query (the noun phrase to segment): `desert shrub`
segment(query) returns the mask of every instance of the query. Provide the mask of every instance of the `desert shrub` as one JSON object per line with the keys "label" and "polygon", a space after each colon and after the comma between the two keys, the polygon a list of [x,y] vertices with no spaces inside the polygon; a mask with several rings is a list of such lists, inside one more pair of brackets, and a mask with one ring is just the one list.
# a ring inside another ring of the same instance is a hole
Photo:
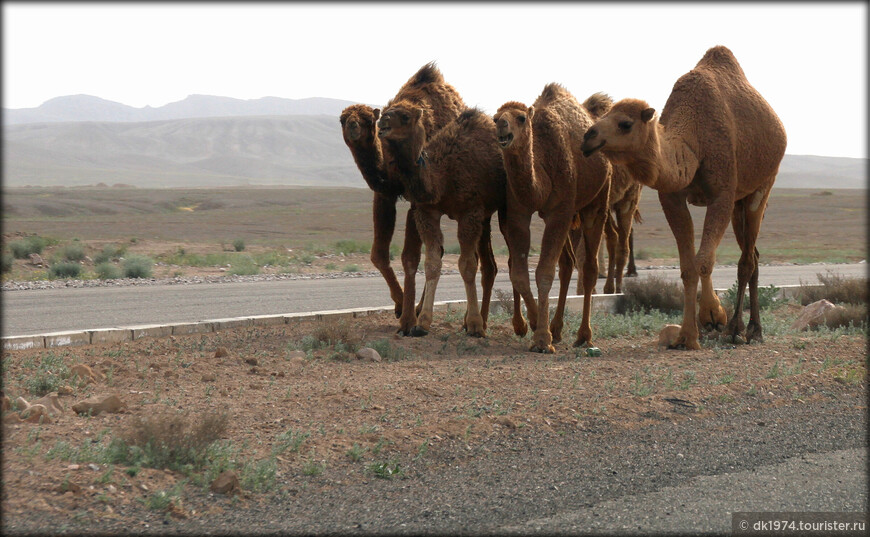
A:
{"label": "desert shrub", "polygon": [[122,245],[118,246],[114,245],[105,245],[101,251],[94,256],[94,263],[99,264],[117,260],[126,253],[126,245]]}
{"label": "desert shrub", "polygon": [[245,241],[242,239],[235,239],[232,244],[235,251],[238,252],[245,250]]}
{"label": "desert shrub", "polygon": [[74,243],[66,245],[62,250],[61,253],[62,258],[67,261],[72,261],[76,262],[81,261],[85,258],[85,254],[84,247],[79,243]]}
{"label": "desert shrub", "polygon": [[40,397],[57,390],[62,385],[64,380],[69,376],[69,369],[64,360],[63,356],[50,352],[40,356],[38,364],[30,360],[25,363],[25,368],[33,370],[32,373],[28,372],[24,381],[24,386],[30,393]]}
{"label": "desert shrub", "polygon": [[816,274],[821,286],[812,286],[802,283],[797,295],[801,304],[806,305],[824,299],[840,304],[866,304],[868,299],[868,284],[865,278],[847,278],[829,271],[827,274]]}
{"label": "desert shrub", "polygon": [[377,351],[384,361],[398,361],[407,359],[411,357],[412,353],[404,347],[394,345],[387,339],[380,339],[368,343],[369,347]]}
{"label": "desert shrub", "polygon": [[37,236],[31,236],[24,239],[12,242],[9,245],[10,250],[15,258],[22,259],[28,258],[30,254],[41,254],[48,242],[45,238]]}
{"label": "desert shrub", "polygon": [[868,328],[868,312],[866,304],[854,304],[848,303],[842,305],[842,309],[833,309],[828,311],[825,315],[825,324],[829,329],[846,328]]}
{"label": "desert shrub", "polygon": [[371,244],[358,241],[351,239],[343,239],[334,243],[334,251],[337,253],[349,254],[356,253],[370,253],[371,249]]}
{"label": "desert shrub", "polygon": [[62,278],[75,278],[79,276],[81,272],[81,264],[74,262],[60,262],[52,265],[49,270],[49,278],[53,279]]}
{"label": "desert shrub", "polygon": [[124,260],[123,267],[123,272],[126,278],[146,278],[151,277],[154,263],[152,259],[146,256],[137,255],[133,255]]}
{"label": "desert shrub", "polygon": [[95,271],[99,279],[119,279],[122,275],[120,268],[113,264],[108,262],[103,262],[95,266]]}
{"label": "desert shrub", "polygon": [[348,352],[354,352],[358,349],[362,339],[356,334],[346,322],[321,322],[309,335],[305,336],[297,346],[303,350],[307,351],[331,347]]}
{"label": "desert shrub", "polygon": [[348,272],[352,273],[359,272],[360,269],[358,265],[354,264],[348,264],[350,265],[345,265],[342,269],[343,272]]}
{"label": "desert shrub", "polygon": [[[758,287],[758,300],[760,309],[769,309],[775,305],[780,292],[780,288],[771,284],[769,287]],[[736,281],[732,287],[725,291],[722,301],[722,305],[729,311],[733,311],[736,304],[738,289],[738,285]],[[747,288],[744,294],[745,296],[743,306],[746,311],[750,307]]]}
{"label": "desert shrub", "polygon": [[234,275],[252,275],[260,273],[260,268],[250,256],[245,255],[235,259],[232,263],[229,274]]}
{"label": "desert shrub", "polygon": [[12,255],[7,252],[2,252],[2,272],[5,273],[11,271],[13,264],[14,259]]}
{"label": "desert shrub", "polygon": [[150,414],[143,416],[134,416],[120,436],[113,439],[110,449],[112,462],[116,463],[187,472],[204,468],[209,462],[209,447],[221,438],[226,430],[228,419],[228,414],[210,412],[194,415],[188,412],[167,412],[159,414]]}
{"label": "desert shrub", "polygon": [[668,280],[659,276],[652,276],[642,279],[623,280],[623,291],[624,297],[618,308],[619,313],[638,311],[648,312],[654,309],[666,313],[681,313],[683,309],[683,288],[682,283]]}

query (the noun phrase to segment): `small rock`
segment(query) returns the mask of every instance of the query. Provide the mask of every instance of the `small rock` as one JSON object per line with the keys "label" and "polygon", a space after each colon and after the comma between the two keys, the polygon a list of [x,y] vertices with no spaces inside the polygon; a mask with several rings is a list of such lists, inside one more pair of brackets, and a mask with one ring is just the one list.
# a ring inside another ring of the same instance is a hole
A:
{"label": "small rock", "polygon": [[2,399],[2,411],[5,412],[11,409],[12,404],[10,399],[7,395],[3,394]]}
{"label": "small rock", "polygon": [[96,464],[92,463],[88,465],[89,468],[94,471],[98,471],[100,470],[100,466]]}
{"label": "small rock", "polygon": [[73,377],[78,376],[79,378],[87,383],[95,383],[102,379],[103,375],[85,364],[76,364],[70,368],[70,375]]}
{"label": "small rock", "polygon": [[836,305],[825,299],[821,300],[805,306],[798,318],[792,324],[790,329],[801,331],[817,327],[825,323],[826,317],[829,311],[842,310],[846,309],[841,306]]}
{"label": "small rock", "polygon": [[59,387],[57,393],[61,396],[71,395],[74,394],[74,389],[69,386],[66,385]]}
{"label": "small rock", "polygon": [[206,373],[202,375],[202,379],[200,379],[204,382],[212,382],[216,381],[216,374],[212,373]]}
{"label": "small rock", "polygon": [[289,351],[286,356],[288,360],[292,361],[299,360],[306,360],[306,352],[299,350]]}
{"label": "small rock", "polygon": [[369,347],[364,347],[359,349],[356,353],[356,357],[361,360],[368,361],[377,362],[381,362],[382,358],[376,350]]}
{"label": "small rock", "polygon": [[669,348],[673,347],[679,337],[679,334],[681,329],[681,325],[671,324],[666,324],[660,332],[657,346]]}
{"label": "small rock", "polygon": [[39,255],[35,253],[31,253],[29,256],[29,264],[35,266],[40,266],[40,267],[44,266],[44,262],[40,255]]}
{"label": "small rock", "polygon": [[33,404],[20,412],[20,418],[24,421],[31,423],[52,423],[52,421],[48,411],[44,405],[40,404]]}
{"label": "small rock", "polygon": [[34,405],[39,404],[44,406],[50,415],[55,416],[63,413],[63,408],[58,399],[58,392],[52,392],[33,402]]}
{"label": "small rock", "polygon": [[249,357],[251,358],[247,358],[244,360],[247,364],[255,366],[258,365],[258,361],[257,358],[253,357]]}
{"label": "small rock", "polygon": [[85,400],[75,404],[71,407],[77,414],[86,414],[90,413],[91,416],[96,416],[102,412],[113,413],[118,413],[123,408],[127,406],[117,395],[112,394],[107,396],[96,396]]}
{"label": "small rock", "polygon": [[113,494],[117,492],[117,490],[115,486],[111,484],[110,483],[107,487],[107,492]]}
{"label": "small rock", "polygon": [[236,494],[240,492],[240,485],[239,480],[235,472],[227,470],[223,472],[210,484],[210,491],[221,494]]}
{"label": "small rock", "polygon": [[76,464],[71,464],[67,466],[67,469],[72,470],[78,470],[80,467],[80,465]]}
{"label": "small rock", "polygon": [[506,416],[500,416],[494,421],[500,425],[510,429],[516,429],[516,424],[513,420]]}
{"label": "small rock", "polygon": [[226,348],[222,347],[218,347],[215,352],[214,358],[218,358],[230,356]]}

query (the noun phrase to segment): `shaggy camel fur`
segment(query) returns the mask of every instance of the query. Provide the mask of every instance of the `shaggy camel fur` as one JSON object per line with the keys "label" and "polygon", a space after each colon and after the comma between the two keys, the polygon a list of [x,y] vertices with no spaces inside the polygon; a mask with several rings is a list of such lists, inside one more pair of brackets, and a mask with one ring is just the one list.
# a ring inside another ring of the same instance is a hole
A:
{"label": "shaggy camel fur", "polygon": [[[642,185],[631,178],[623,166],[613,166],[610,196],[610,209],[605,227],[605,235],[608,260],[606,267],[606,280],[603,292],[607,294],[620,293],[622,288],[623,271],[629,261],[629,269],[625,275],[636,274],[632,244],[633,230],[633,222],[642,222],[637,206],[640,200]],[[578,267],[585,257],[582,241],[578,241],[572,234]],[[603,268],[603,249],[599,248],[599,279]],[[582,295],[582,271],[577,283],[577,293]]]}
{"label": "shaggy camel fur", "polygon": [[[746,340],[762,340],[757,291],[758,271],[757,237],[769,197],[786,145],[786,135],[783,125],[771,107],[749,83],[742,69],[729,49],[719,46],[708,50],[693,70],[678,79],[658,121],[647,102],[635,99],[621,100],[585,134],[584,153],[590,155],[599,150],[613,162],[626,165],[635,179],[658,191],[661,204],[677,243],[684,289],[684,314],[680,334],[673,346],[699,350],[699,323],[709,329],[726,329],[734,341],[743,330],[743,296],[748,282],[750,297],[750,318],[745,332]],[[713,289],[711,276],[715,261],[715,253],[730,219],[742,253],[738,267],[738,289],[735,313],[729,323]],[[707,207],[700,246],[696,254],[694,247],[694,230],[687,203]],[[701,296],[696,318],[696,301],[699,277],[701,284]]]}
{"label": "shaggy camel fur", "polygon": [[[376,123],[381,110],[358,104],[347,107],[340,116],[344,140],[365,180],[374,193],[372,208],[374,233],[371,255],[371,260],[387,282],[395,307],[395,314],[400,320],[400,331],[409,331],[416,319],[414,309],[414,292],[405,293],[399,283],[390,262],[389,248],[395,227],[397,199],[406,193],[395,166],[395,157],[382,144],[377,135]],[[429,136],[456,118],[465,107],[461,98],[453,87],[445,82],[443,76],[431,61],[422,67],[402,86],[397,94],[390,102],[402,100],[426,106],[433,111],[424,127]],[[421,254],[421,243],[414,216],[413,202],[407,214],[402,257],[406,290],[410,280],[412,289]]]}
{"label": "shaggy camel fur", "polygon": [[[407,335],[422,336],[428,333],[432,320],[435,291],[440,277],[443,237],[440,227],[440,219],[444,214],[457,222],[460,253],[458,264],[466,289],[467,305],[464,325],[469,335],[484,337],[492,289],[497,269],[491,247],[490,223],[493,213],[505,210],[505,174],[498,151],[495,146],[495,127],[483,113],[476,109],[467,109],[453,122],[428,139],[425,128],[429,110],[405,101],[398,101],[385,111],[378,122],[378,133],[396,157],[396,164],[408,199],[415,203],[417,228],[426,247],[425,268],[426,282],[421,310],[415,326]],[[482,301],[479,310],[475,280],[479,260],[481,265]]]}
{"label": "shaggy camel fur", "polygon": [[[525,301],[530,325],[534,332],[530,351],[555,353],[552,343],[559,340],[563,319],[563,304],[570,282],[571,268],[563,280],[560,269],[560,293],[557,308],[549,327],[549,292],[552,286],[556,263],[565,247],[572,225],[579,216],[585,250],[583,269],[583,283],[585,292],[583,316],[574,346],[589,344],[592,338],[590,323],[591,293],[598,276],[597,255],[608,211],[611,169],[606,159],[591,160],[582,156],[580,148],[584,131],[611,106],[612,100],[603,94],[592,95],[582,106],[565,88],[557,84],[548,84],[530,108],[519,102],[508,102],[501,106],[494,117],[508,181],[507,206],[507,225],[510,235],[517,239],[507,244],[513,261],[510,273],[512,284]],[[531,292],[528,271],[528,257],[530,242],[530,219],[537,211],[545,223],[538,264],[535,273],[538,295],[537,305]],[[525,328],[514,324],[515,331],[520,334]]]}

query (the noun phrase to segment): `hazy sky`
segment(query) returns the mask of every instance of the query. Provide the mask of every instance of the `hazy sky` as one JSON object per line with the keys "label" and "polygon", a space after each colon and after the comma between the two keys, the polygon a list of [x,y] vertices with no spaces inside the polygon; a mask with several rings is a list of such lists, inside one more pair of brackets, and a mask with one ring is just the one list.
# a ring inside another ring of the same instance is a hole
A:
{"label": "hazy sky", "polygon": [[516,100],[531,104],[547,82],[560,82],[581,100],[596,91],[605,91],[615,99],[641,97],[660,110],[677,78],[692,68],[711,45],[726,45],[733,51],[749,79],[780,115],[788,131],[788,153],[857,157],[867,157],[867,2],[819,3],[505,3],[460,4],[456,3],[191,3],[65,3],[3,2],[3,107],[28,109],[56,96],[87,94],[137,107],[163,105],[196,93],[250,99],[271,96],[288,98],[327,97],[383,105],[420,66],[433,59],[468,104],[493,114],[504,101]]}

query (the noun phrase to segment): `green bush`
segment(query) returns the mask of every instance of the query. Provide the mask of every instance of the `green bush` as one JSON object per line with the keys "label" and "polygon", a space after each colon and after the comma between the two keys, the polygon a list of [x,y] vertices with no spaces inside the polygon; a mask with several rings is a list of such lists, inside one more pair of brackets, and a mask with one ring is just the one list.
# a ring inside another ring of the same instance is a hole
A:
{"label": "green bush", "polygon": [[337,253],[349,254],[356,253],[370,253],[371,249],[371,245],[369,243],[365,243],[350,239],[338,240],[334,245],[334,251]]}
{"label": "green bush", "polygon": [[81,265],[74,262],[60,262],[62,263],[57,263],[51,266],[49,270],[49,276],[51,279],[64,278],[75,278],[79,276],[81,272]]}
{"label": "green bush", "polygon": [[[776,302],[781,289],[772,284],[767,287],[758,287],[758,294],[759,308],[763,310],[771,308]],[[725,291],[722,301],[722,305],[729,311],[733,312],[737,299],[738,285],[736,281],[732,287]],[[744,310],[748,310],[750,306],[747,289],[744,294],[744,302],[743,304]]]}
{"label": "green bush", "polygon": [[10,243],[9,247],[14,257],[20,259],[24,259],[28,258],[30,254],[41,254],[48,241],[44,238],[37,236],[31,236],[24,239]]}
{"label": "green bush", "polygon": [[233,242],[233,246],[236,252],[240,252],[244,250],[245,250],[245,243],[243,239],[235,239]]}
{"label": "green bush", "polygon": [[104,262],[99,264],[94,268],[99,279],[119,279],[122,275],[120,268],[113,264],[108,262]]}
{"label": "green bush", "polygon": [[85,254],[84,247],[79,243],[73,243],[64,247],[61,253],[62,258],[67,261],[72,261],[76,262],[81,261],[85,258]]}
{"label": "green bush", "polygon": [[232,263],[229,274],[234,275],[251,275],[258,274],[261,270],[250,256],[245,255],[235,259]]}
{"label": "green bush", "polygon": [[5,273],[11,271],[13,264],[14,259],[12,255],[7,252],[2,252],[2,272]]}
{"label": "green bush", "polygon": [[153,269],[154,262],[150,257],[138,255],[133,255],[124,260],[123,267],[123,272],[125,277],[130,278],[147,278],[151,277]]}
{"label": "green bush", "polygon": [[105,245],[100,253],[95,255],[94,260],[95,264],[100,264],[117,260],[126,253],[126,245],[117,246],[115,245]]}

